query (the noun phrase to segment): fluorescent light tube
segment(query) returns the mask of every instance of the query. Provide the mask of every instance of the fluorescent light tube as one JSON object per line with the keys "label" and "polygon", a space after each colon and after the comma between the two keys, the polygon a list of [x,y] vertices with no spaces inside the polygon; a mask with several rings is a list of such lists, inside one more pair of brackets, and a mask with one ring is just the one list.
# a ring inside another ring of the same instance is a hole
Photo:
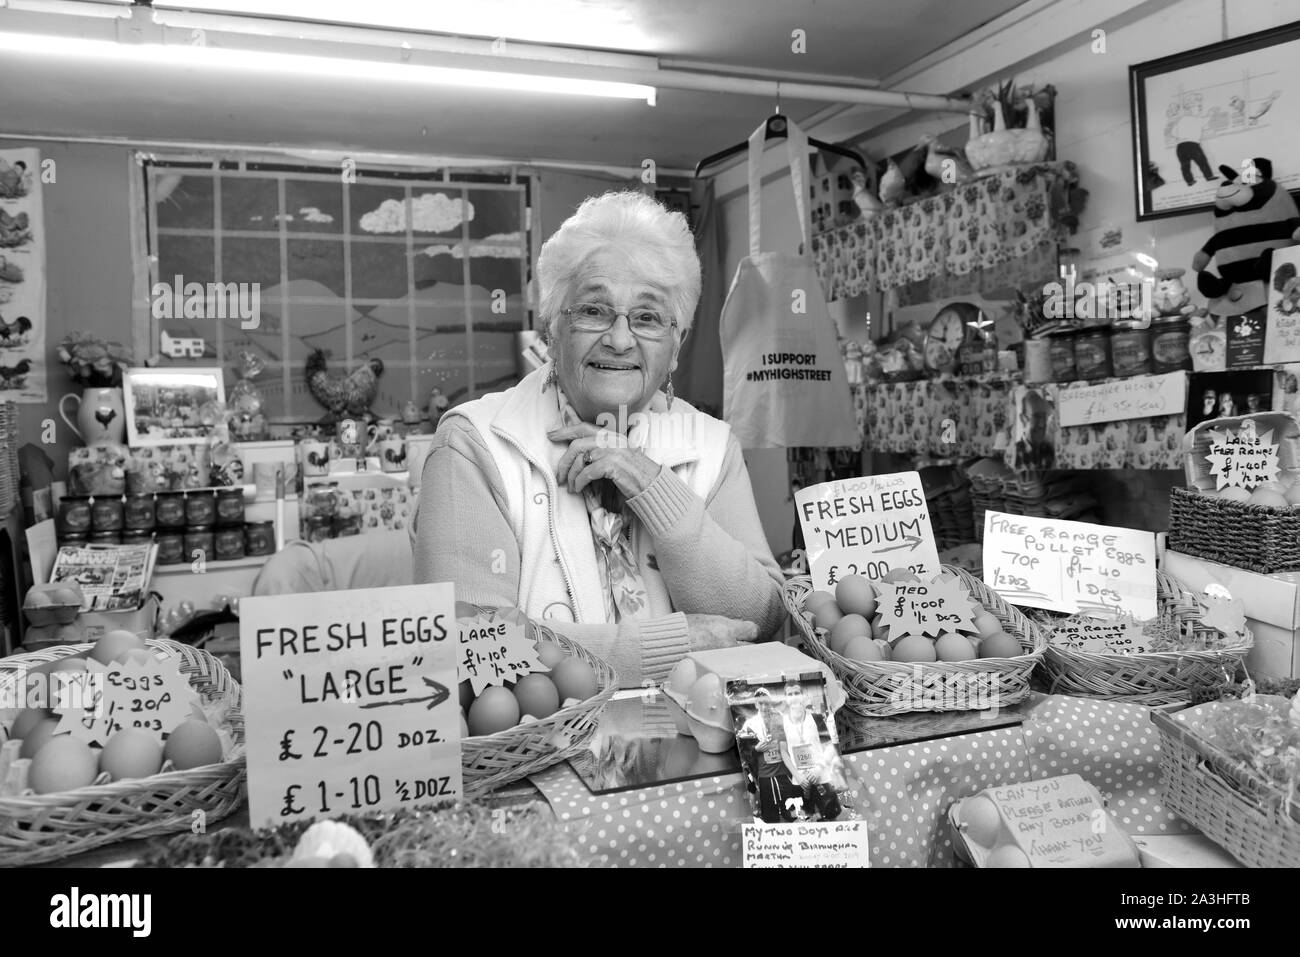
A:
{"label": "fluorescent light tube", "polygon": [[128,63],[232,70],[250,74],[308,76],[526,92],[642,100],[653,107],[657,89],[646,85],[555,76],[328,57],[183,44],[134,44],[54,36],[0,32],[0,50],[78,60],[91,59]]}

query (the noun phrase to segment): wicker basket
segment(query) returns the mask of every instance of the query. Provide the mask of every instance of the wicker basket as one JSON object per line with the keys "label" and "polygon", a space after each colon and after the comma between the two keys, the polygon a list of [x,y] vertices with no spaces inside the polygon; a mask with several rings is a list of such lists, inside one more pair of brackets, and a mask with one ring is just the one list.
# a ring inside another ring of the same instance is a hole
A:
{"label": "wicker basket", "polygon": [[[236,747],[229,758],[220,764],[43,795],[0,797],[0,866],[24,866],[57,860],[117,842],[191,830],[197,812],[201,812],[206,826],[231,814],[244,801],[245,761],[243,751],[244,731],[240,688],[220,662],[203,650],[162,639],[147,641],[150,647],[178,660],[179,668],[206,703],[225,702]],[[13,671],[84,652],[92,645],[65,645],[0,660],[0,671]]]}
{"label": "wicker basket", "polygon": [[596,728],[600,712],[618,688],[617,674],[611,666],[578,644],[539,623],[528,620],[529,639],[556,643],[569,655],[578,657],[592,667],[596,674],[599,689],[596,695],[579,704],[561,710],[544,719],[520,725],[492,735],[462,738],[463,795],[470,799],[549,767],[581,752]]}
{"label": "wicker basket", "polygon": [[1176,488],[1171,491],[1168,547],[1174,551],[1266,574],[1300,568],[1300,510],[1284,510],[1208,497],[1197,492],[1216,489],[1216,482],[1207,459],[1211,446],[1210,430],[1239,429],[1246,420],[1253,420],[1259,432],[1271,430],[1278,445],[1279,468],[1284,476],[1300,473],[1300,424],[1290,414],[1271,412],[1206,421],[1196,426],[1185,438],[1185,465],[1188,488]]}
{"label": "wicker basket", "polygon": [[[1098,654],[1059,647],[1049,643],[1043,662],[1043,672],[1053,693],[1124,701],[1153,707],[1188,701],[1194,689],[1232,683],[1253,643],[1248,636],[1238,644],[1224,648],[1131,654]],[[1190,642],[1222,637],[1222,633],[1202,623],[1202,608],[1195,595],[1170,576],[1157,571],[1157,599],[1159,616],[1175,620],[1181,636]]]}
{"label": "wicker basket", "polygon": [[873,717],[921,711],[955,711],[980,710],[1017,703],[1029,695],[1031,675],[1044,653],[1047,641],[1041,629],[984,584],[959,567],[945,565],[941,567],[957,576],[975,599],[1001,622],[1005,631],[1017,639],[1025,650],[1024,656],[922,664],[886,661],[865,663],[847,659],[831,650],[803,614],[803,605],[813,590],[811,579],[802,575],[787,582],[783,594],[785,604],[812,654],[828,664],[841,681],[847,696],[845,707],[857,714]]}
{"label": "wicker basket", "polygon": [[1162,800],[1169,809],[1192,824],[1246,866],[1300,868],[1300,823],[1287,812],[1285,794],[1169,714],[1154,711],[1151,716],[1161,735]]}

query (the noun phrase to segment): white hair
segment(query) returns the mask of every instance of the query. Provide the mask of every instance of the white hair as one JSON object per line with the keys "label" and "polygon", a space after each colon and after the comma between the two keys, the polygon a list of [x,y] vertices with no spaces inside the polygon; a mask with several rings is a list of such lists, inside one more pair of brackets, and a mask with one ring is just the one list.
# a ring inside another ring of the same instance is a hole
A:
{"label": "white hair", "polygon": [[633,258],[645,281],[661,285],[667,290],[668,305],[683,334],[691,327],[701,290],[701,268],[690,228],[683,213],[670,211],[640,191],[609,192],[586,200],[543,245],[537,262],[538,309],[537,328],[546,337],[572,289],[580,282],[585,266],[594,254],[613,250]]}

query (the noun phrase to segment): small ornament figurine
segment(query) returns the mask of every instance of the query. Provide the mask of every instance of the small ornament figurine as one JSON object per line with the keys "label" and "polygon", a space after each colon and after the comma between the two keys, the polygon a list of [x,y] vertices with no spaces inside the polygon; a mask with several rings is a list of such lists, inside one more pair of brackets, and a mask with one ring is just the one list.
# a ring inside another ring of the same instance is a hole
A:
{"label": "small ornament figurine", "polygon": [[449,401],[440,388],[434,386],[431,392],[428,407],[428,411],[431,428],[436,431],[440,418],[449,406]]}
{"label": "small ornament figurine", "polygon": [[263,360],[254,353],[246,350],[240,353],[242,377],[238,379],[227,398],[228,422],[232,438],[236,441],[260,441],[268,438],[267,422],[263,410],[263,396],[252,380],[264,370]]}
{"label": "small ornament figurine", "polygon": [[1186,273],[1183,268],[1167,268],[1158,270],[1152,300],[1157,315],[1162,316],[1182,315],[1189,316],[1193,311],[1190,294],[1181,277]]}
{"label": "small ornament figurine", "polygon": [[401,416],[403,424],[414,426],[419,426],[421,419],[420,409],[413,400],[408,400],[403,407]]}

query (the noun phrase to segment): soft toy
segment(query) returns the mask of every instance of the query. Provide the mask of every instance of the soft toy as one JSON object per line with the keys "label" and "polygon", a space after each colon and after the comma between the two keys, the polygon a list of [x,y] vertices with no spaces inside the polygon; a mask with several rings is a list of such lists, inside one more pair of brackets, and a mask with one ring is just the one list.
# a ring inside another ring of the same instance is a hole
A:
{"label": "soft toy", "polygon": [[1187,316],[1193,312],[1190,294],[1181,278],[1186,271],[1181,268],[1158,269],[1152,300],[1157,316]]}
{"label": "soft toy", "polygon": [[[1266,305],[1271,251],[1300,241],[1300,212],[1290,194],[1273,180],[1271,161],[1256,157],[1242,174],[1225,165],[1220,167],[1224,179],[1215,194],[1215,233],[1195,255],[1191,266],[1197,273],[1197,288],[1209,300],[1209,311],[1215,315],[1239,315]],[[1210,260],[1217,256],[1221,277],[1207,270]]]}

